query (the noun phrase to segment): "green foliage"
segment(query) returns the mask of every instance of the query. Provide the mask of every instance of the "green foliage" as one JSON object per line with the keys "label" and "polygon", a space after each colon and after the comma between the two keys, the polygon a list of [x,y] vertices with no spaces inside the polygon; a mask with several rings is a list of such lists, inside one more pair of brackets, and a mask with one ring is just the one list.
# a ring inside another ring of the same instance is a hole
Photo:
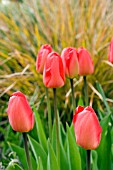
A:
{"label": "green foliage", "polygon": [[[44,150],[41,144],[40,144],[32,138],[29,136],[29,141],[34,155],[38,166],[39,162],[41,160],[43,167],[43,169],[46,169],[47,165],[47,154]],[[40,160],[38,159],[40,158]]]}
{"label": "green foliage", "polygon": [[[100,170],[106,169],[106,168],[110,170],[113,170],[110,168],[111,164],[110,166],[111,162],[111,153],[112,155],[111,148],[112,144],[111,139],[111,135],[110,133],[111,129],[110,125],[111,127],[111,114],[107,114],[109,115],[105,116],[105,119],[104,117],[102,121],[101,119],[101,123],[100,121],[103,130],[102,133],[102,139],[100,144],[97,150],[98,156],[98,165]],[[105,155],[107,156],[103,156],[103,154]]]}
{"label": "green foliage", "polygon": [[76,143],[75,142],[75,138],[73,137],[69,128],[67,124],[67,133],[68,139],[67,144],[68,142],[67,146],[68,144],[67,148],[68,152],[68,159],[70,160],[68,160],[70,163],[70,168],[71,170],[78,169],[76,170],[81,170],[81,160],[79,151]]}
{"label": "green foliage", "polygon": [[39,140],[45,151],[47,152],[47,142],[44,130],[43,129],[42,125],[38,112],[35,110],[34,109],[35,117],[36,121],[37,133],[39,137]]}
{"label": "green foliage", "polygon": [[[81,149],[83,149],[77,146],[75,137],[74,133],[73,124],[69,127],[67,123],[66,130],[66,132],[63,128],[62,124],[59,118],[59,122],[60,142],[60,166],[58,163],[58,158],[56,154],[56,128],[55,123],[53,124],[52,133],[52,140],[48,140],[48,137],[46,137],[44,130],[42,126],[42,122],[40,118],[39,114],[35,108],[34,110],[36,117],[35,121],[37,126],[35,127],[37,131],[40,138],[40,140],[36,140],[33,136],[31,138],[30,134],[28,137],[30,146],[32,162],[33,169],[47,170],[51,170],[56,168],[58,170],[63,170],[61,169],[68,170],[79,170],[83,169],[84,170],[86,166],[86,162],[82,161],[86,159],[86,155],[81,153]],[[102,139],[100,145],[97,149],[97,150],[91,152],[91,165],[93,170],[102,170],[106,167],[108,170],[112,170],[112,166],[113,162],[112,159],[113,153],[112,144],[113,138],[111,138],[111,133],[112,135],[113,130],[111,130],[111,126],[112,120],[111,114],[112,113],[108,114],[102,118],[101,123],[100,121],[103,130],[102,133]],[[25,155],[25,152],[23,148],[14,144],[9,143],[9,145],[12,151],[16,153],[16,158],[19,164],[17,165],[14,163],[13,167],[18,166],[19,168],[28,169]],[[43,144],[42,139],[47,142],[47,145]],[[40,136],[42,132],[42,136],[45,136],[44,138],[40,137]],[[9,167],[6,168],[10,168],[11,164],[9,162]],[[47,146],[48,147],[46,149],[45,146]]]}
{"label": "green foliage", "polygon": [[[93,96],[93,100],[96,104],[99,97],[93,87],[95,86],[95,81],[97,80],[101,83],[102,87],[106,92],[107,96],[106,96],[110,102],[113,102],[111,99],[113,95],[113,93],[111,85],[113,77],[112,70],[112,65],[106,61],[108,54],[108,49],[109,43],[113,34],[113,25],[111,24],[113,21],[113,15],[111,15],[113,6],[113,1],[107,1],[105,0],[101,1],[97,0],[95,1],[81,0],[77,1],[73,0],[67,1],[60,0],[56,1],[46,0],[41,1],[37,0],[31,1],[27,0],[22,3],[18,3],[13,1],[6,5],[0,4],[0,51],[0,96],[3,98],[0,101],[3,104],[7,100],[9,95],[13,92],[19,90],[23,92],[28,96],[32,96],[36,87],[40,87],[35,103],[36,105],[40,100],[40,98],[44,92],[44,87],[42,81],[42,76],[36,73],[35,63],[37,54],[39,49],[42,44],[48,43],[52,45],[54,50],[58,51],[60,54],[64,47],[71,46],[77,47],[83,46],[87,48],[90,52],[94,60],[95,68],[95,72],[93,76],[89,76],[88,80],[91,88],[89,92]],[[61,97],[65,93],[67,88],[69,88],[69,83],[64,87],[59,94],[59,98],[65,102],[68,101],[67,110],[69,109],[70,101],[69,99],[70,95],[68,97],[66,101],[65,101],[65,97]],[[82,83],[77,76],[76,92],[77,97],[81,96]],[[99,99],[98,103],[102,103]],[[62,108],[65,107],[61,104]]]}
{"label": "green foliage", "polygon": [[8,164],[8,168],[7,166],[6,170],[23,170],[18,164],[14,163],[11,164],[11,162],[9,166]]}
{"label": "green foliage", "polygon": [[52,170],[52,169],[56,170],[60,170],[60,167],[58,166],[58,162],[53,149],[49,141],[48,142],[48,159],[47,166],[47,170]]}

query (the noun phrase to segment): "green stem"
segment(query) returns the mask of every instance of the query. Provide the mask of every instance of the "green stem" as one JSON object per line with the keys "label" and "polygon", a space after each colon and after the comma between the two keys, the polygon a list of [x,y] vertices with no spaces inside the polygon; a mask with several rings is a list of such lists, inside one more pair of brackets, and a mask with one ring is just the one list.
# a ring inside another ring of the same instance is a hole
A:
{"label": "green stem", "polygon": [[90,157],[91,151],[89,150],[87,150],[86,163],[87,161],[87,170],[90,170],[91,169],[90,162]]}
{"label": "green stem", "polygon": [[72,94],[72,99],[73,109],[73,113],[74,115],[75,107],[76,107],[75,104],[74,91],[73,79],[70,79],[71,88]]}
{"label": "green stem", "polygon": [[59,166],[60,164],[60,145],[59,134],[59,130],[58,117],[57,108],[56,95],[56,88],[53,88],[54,100],[54,111],[56,122],[56,150],[58,161]]}
{"label": "green stem", "polygon": [[[88,89],[86,76],[84,76],[84,91],[85,103],[85,107],[88,106]],[[87,168],[85,169],[90,170],[91,169],[90,164],[90,155],[91,151],[89,150],[85,151],[87,152],[86,160]]]}
{"label": "green stem", "polygon": [[27,134],[25,133],[23,133],[24,145],[26,156],[29,170],[32,170],[32,166],[29,153],[28,143],[27,138]]}
{"label": "green stem", "polygon": [[85,106],[88,106],[88,92],[87,81],[86,76],[82,77],[84,78],[84,90],[85,102]]}
{"label": "green stem", "polygon": [[51,113],[51,109],[50,102],[48,94],[48,88],[46,88],[46,93],[47,99],[47,103],[48,117],[48,121],[49,131],[49,135],[51,141],[52,129],[52,124]]}

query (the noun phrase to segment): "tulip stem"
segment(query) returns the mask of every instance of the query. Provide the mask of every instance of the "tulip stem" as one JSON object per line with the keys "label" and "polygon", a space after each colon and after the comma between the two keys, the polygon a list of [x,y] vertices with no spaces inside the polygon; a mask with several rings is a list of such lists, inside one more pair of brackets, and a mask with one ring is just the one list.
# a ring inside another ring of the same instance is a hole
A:
{"label": "tulip stem", "polygon": [[59,134],[59,130],[58,117],[57,108],[56,95],[56,88],[53,88],[54,100],[54,111],[56,122],[56,150],[59,166],[60,164],[60,145]]}
{"label": "tulip stem", "polygon": [[87,170],[90,170],[91,169],[90,164],[90,155],[91,151],[89,150],[87,150],[87,158],[86,156],[87,162]]}
{"label": "tulip stem", "polygon": [[[88,89],[86,76],[82,77],[84,78],[84,90],[85,102],[85,106],[88,106]],[[92,151],[88,150],[87,151],[86,161],[87,165],[87,170],[90,170],[90,152]]]}
{"label": "tulip stem", "polygon": [[73,79],[70,79],[71,89],[72,95],[72,99],[73,109],[73,113],[74,115],[75,105],[74,92],[74,90]]}
{"label": "tulip stem", "polygon": [[88,92],[87,81],[86,76],[82,77],[84,78],[84,90],[85,102],[85,106],[88,106]]}
{"label": "tulip stem", "polygon": [[23,133],[24,146],[27,160],[28,165],[28,169],[31,170],[32,170],[32,166],[29,153],[28,143],[27,138],[27,134],[25,133]]}
{"label": "tulip stem", "polygon": [[49,135],[51,141],[52,129],[52,124],[51,113],[51,109],[50,102],[48,94],[48,88],[46,86],[46,93],[47,99],[47,103],[48,117],[48,121],[49,131]]}

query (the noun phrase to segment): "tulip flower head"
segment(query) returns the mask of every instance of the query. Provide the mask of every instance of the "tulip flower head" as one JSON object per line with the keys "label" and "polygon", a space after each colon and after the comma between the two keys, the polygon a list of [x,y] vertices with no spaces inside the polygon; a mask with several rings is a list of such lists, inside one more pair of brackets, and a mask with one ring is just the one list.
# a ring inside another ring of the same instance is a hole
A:
{"label": "tulip flower head", "polygon": [[113,37],[110,43],[110,45],[109,52],[108,59],[112,64],[113,62]]}
{"label": "tulip flower head", "polygon": [[8,110],[7,111],[10,124],[12,126],[13,130],[20,132],[29,132],[32,128],[33,130],[34,122],[34,116],[31,108],[30,107],[30,106],[24,94],[20,92],[17,92],[13,93],[9,100],[8,106]]}
{"label": "tulip flower head", "polygon": [[44,85],[48,88],[55,88],[62,87],[64,85],[65,81],[65,77],[63,65],[62,60],[59,54],[55,52],[51,52],[48,56],[44,67],[43,77],[43,81]]}
{"label": "tulip flower head", "polygon": [[96,114],[92,108],[92,107],[89,106],[85,108],[81,106],[78,106],[73,117],[73,122],[74,128],[76,139],[76,143],[80,146],[87,150],[91,150],[96,149],[99,145],[101,138],[102,129],[100,125],[97,117]]}
{"label": "tulip flower head", "polygon": [[44,67],[48,54],[52,52],[52,47],[50,45],[46,44],[44,45],[42,45],[38,53],[36,63],[36,70],[40,73],[42,74],[43,72]]}
{"label": "tulip flower head", "polygon": [[85,76],[86,75],[92,74],[94,71],[94,65],[91,57],[89,53],[86,49],[81,47],[82,48],[79,48],[77,52],[78,56],[79,68],[79,75]]}
{"label": "tulip flower head", "polygon": [[79,68],[78,63],[77,53],[76,49],[72,47],[67,47],[69,48],[64,48],[62,52],[61,56],[63,63],[64,68],[66,77],[70,78],[74,78],[77,74],[78,75]]}

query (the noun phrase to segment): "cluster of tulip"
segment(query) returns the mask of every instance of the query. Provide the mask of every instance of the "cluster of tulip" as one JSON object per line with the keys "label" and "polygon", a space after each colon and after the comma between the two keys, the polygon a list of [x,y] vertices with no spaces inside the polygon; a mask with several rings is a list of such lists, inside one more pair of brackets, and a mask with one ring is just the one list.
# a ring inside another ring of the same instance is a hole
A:
{"label": "cluster of tulip", "polygon": [[[53,88],[53,89],[61,87],[65,84],[65,76],[71,80],[77,75],[84,76],[91,74],[94,72],[94,65],[90,55],[88,51],[84,48],[79,48],[78,50],[72,47],[69,47],[62,50],[61,57],[58,53],[53,51],[51,46],[49,45],[42,45],[38,53],[36,64],[36,69],[39,73],[43,74],[43,81],[44,85],[48,88]],[[87,150],[91,150],[97,148],[100,142],[102,129],[99,123],[97,116],[92,107],[86,105],[87,107],[78,106],[75,110],[74,113],[73,118],[73,122],[76,139],[76,143],[81,146]],[[20,132],[29,132],[34,126],[34,116],[29,104],[24,94],[20,92],[14,92],[10,98],[8,106],[8,111],[7,109],[9,121],[13,129],[14,130]],[[113,63],[113,38],[110,45],[109,60],[109,61]]]}
{"label": "cluster of tulip", "polygon": [[39,73],[43,74],[43,81],[45,86],[49,88],[56,88],[61,87],[64,85],[65,81],[65,76],[71,79],[72,79],[78,75],[85,75],[92,74],[94,71],[94,67],[93,62],[88,51],[84,48],[79,48],[77,51],[75,48],[71,47],[66,48],[62,51],[61,56],[57,53],[52,51],[52,49],[50,45],[43,45],[39,51],[36,63],[36,68]]}
{"label": "cluster of tulip", "polygon": [[[65,81],[65,76],[68,78],[72,79],[78,75],[78,74],[84,76],[91,74],[94,72],[94,65],[91,57],[88,51],[84,48],[79,48],[78,50],[72,47],[69,47],[62,50],[61,56],[57,53],[52,51],[52,49],[50,45],[43,45],[40,50],[38,54],[36,64],[36,68],[39,73],[43,74],[43,81],[44,85],[48,88],[56,88],[61,87],[64,85]],[[93,149],[97,148],[100,142],[101,134],[102,129],[101,128],[99,124],[99,122],[96,115],[94,111],[91,107],[88,107],[84,109],[83,107],[78,107],[75,112],[73,119],[73,121],[76,137],[76,142],[81,146],[86,149]]]}

